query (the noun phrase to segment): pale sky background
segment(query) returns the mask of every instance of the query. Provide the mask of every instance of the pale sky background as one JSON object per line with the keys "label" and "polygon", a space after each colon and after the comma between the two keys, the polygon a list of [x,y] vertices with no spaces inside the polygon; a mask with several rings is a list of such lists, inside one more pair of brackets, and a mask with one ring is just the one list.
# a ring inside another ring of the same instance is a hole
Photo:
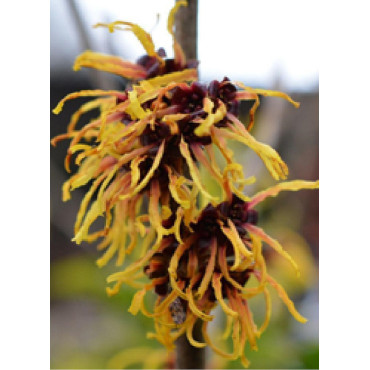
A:
{"label": "pale sky background", "polygon": [[[278,76],[282,87],[289,91],[310,91],[319,89],[318,44],[319,33],[317,26],[319,9],[317,1],[304,2],[296,1],[199,0],[198,31],[198,57],[201,62],[200,67],[201,80],[208,81],[215,79],[221,79],[226,75],[233,80],[240,80],[253,86],[272,87]],[[175,0],[76,0],[77,5],[90,39],[93,51],[112,52],[133,61],[145,52],[132,33],[126,32],[116,32],[112,35],[105,29],[92,29],[92,25],[99,22],[111,22],[117,20],[131,21],[138,24],[151,33],[156,47],[163,46],[171,56],[171,40],[166,29],[167,15]],[[68,5],[69,0],[51,0],[51,62],[52,74],[66,70],[71,71],[74,58],[85,49],[79,38],[79,34]],[[157,24],[156,13],[160,14],[160,19]]]}

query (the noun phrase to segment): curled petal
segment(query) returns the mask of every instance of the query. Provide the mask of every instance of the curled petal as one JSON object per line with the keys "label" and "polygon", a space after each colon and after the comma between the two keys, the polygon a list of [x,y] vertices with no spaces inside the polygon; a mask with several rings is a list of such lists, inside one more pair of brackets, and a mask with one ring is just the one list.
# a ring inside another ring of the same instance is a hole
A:
{"label": "curled petal", "polygon": [[143,241],[142,240],[141,247],[141,251],[139,255],[140,259],[141,258],[143,257],[154,240],[156,231],[155,232],[154,228],[150,228],[150,229]]}
{"label": "curled petal", "polygon": [[298,277],[299,275],[299,271],[298,267],[296,263],[290,255],[286,252],[278,241],[272,238],[263,231],[262,229],[250,224],[246,224],[245,226],[248,231],[249,232],[254,235],[255,235],[272,247],[273,249],[283,257],[288,260],[296,271],[297,275]]}
{"label": "curled petal", "polygon": [[77,57],[73,67],[74,71],[78,71],[83,67],[93,68],[99,70],[115,74],[126,78],[133,79],[141,79],[146,77],[147,73],[145,69],[140,65],[125,61],[118,57],[110,55],[106,55],[88,50],[83,53]]}
{"label": "curled petal", "polygon": [[194,154],[194,155],[199,162],[209,171],[220,184],[222,184],[222,180],[223,178],[220,171],[215,164],[215,162],[209,161],[206,157],[203,150],[200,145],[196,144],[191,144],[191,149]]}
{"label": "curled petal", "polygon": [[154,173],[159,166],[161,160],[163,156],[164,151],[165,141],[163,140],[159,148],[155,158],[153,162],[152,166],[144,178],[141,182],[135,189],[134,194],[136,194],[140,192],[148,183],[154,174]]}
{"label": "curled petal", "polygon": [[127,228],[124,216],[126,214],[128,206],[128,202],[121,202],[115,207],[116,217],[115,229],[119,230],[120,232],[117,231],[118,254],[116,264],[116,266],[122,266],[125,259],[126,253]]}
{"label": "curled petal", "polygon": [[140,310],[143,303],[144,297],[147,291],[145,288],[135,293],[130,306],[128,310],[131,314],[136,315],[139,311]]}
{"label": "curled petal", "polygon": [[[131,30],[140,42],[149,56],[154,56],[161,60],[161,59],[156,53],[154,44],[151,37],[149,33],[147,33],[144,29],[137,25],[133,23],[124,21],[116,21],[108,24],[102,23],[95,24],[94,28],[100,27],[104,27],[108,28],[110,32],[114,32],[115,29],[122,30]],[[120,25],[128,26],[128,28],[121,28]]]}
{"label": "curled petal", "polygon": [[86,215],[85,219],[83,224],[72,240],[79,244],[84,240],[85,240],[88,234],[89,229],[91,225],[99,216],[103,215],[104,210],[102,202],[98,200],[94,201]]}
{"label": "curled petal", "polygon": [[116,103],[116,97],[110,97],[106,98],[101,98],[95,99],[84,104],[72,115],[71,120],[67,128],[67,133],[73,132],[74,129],[82,114],[83,114],[97,108],[106,109],[106,110],[112,108]]}
{"label": "curled petal", "polygon": [[282,300],[288,309],[289,311],[296,320],[302,323],[306,323],[307,319],[300,315],[296,309],[294,303],[291,301],[283,287],[274,280],[271,276],[267,275],[266,279],[271,285],[275,290],[277,290],[279,296]]}
{"label": "curled petal", "polygon": [[189,82],[196,81],[198,77],[196,69],[186,69],[182,71],[173,72],[160,76],[159,76],[143,81],[142,84],[148,90],[164,86],[173,82],[177,82],[176,83],[188,81]]}
{"label": "curled petal", "polygon": [[[255,182],[255,177],[253,176],[247,179],[244,178],[243,171],[243,166],[237,163],[228,163],[224,170],[223,177],[223,184],[225,189],[227,189],[228,199],[231,201],[232,193],[236,194],[239,198],[247,202],[251,199],[242,192],[244,185],[248,185]],[[238,188],[234,185],[233,181],[239,184]],[[230,173],[232,175],[232,179],[228,178]]]}
{"label": "curled petal", "polygon": [[226,258],[226,247],[222,246],[219,250],[218,258],[218,262],[222,273],[224,277],[231,285],[237,289],[243,290],[245,288],[233,279],[231,277],[228,270],[228,266]]}
{"label": "curled petal", "polygon": [[181,225],[183,217],[184,211],[181,207],[178,207],[177,211],[176,212],[176,217],[174,225],[171,231],[171,232],[173,231],[175,235],[177,241],[181,244],[183,243],[181,236]]}
{"label": "curled petal", "polygon": [[149,207],[149,214],[153,228],[156,230],[157,234],[157,239],[158,241],[162,239],[163,229],[161,224],[162,220],[158,209],[159,205],[160,192],[159,183],[156,179],[155,181],[153,181],[150,188]]}
{"label": "curled petal", "polygon": [[206,314],[197,307],[194,301],[193,293],[191,289],[187,288],[186,291],[186,295],[189,305],[189,307],[194,314],[200,318],[205,321],[212,321],[214,317],[214,316]]}
{"label": "curled petal", "polygon": [[207,346],[207,344],[206,343],[202,343],[197,341],[193,338],[193,333],[192,335],[194,325],[196,321],[198,319],[195,315],[189,322],[186,327],[186,336],[188,340],[191,345],[197,348],[203,348]]}
{"label": "curled petal", "polygon": [[224,331],[222,335],[222,339],[225,340],[230,336],[232,330],[233,320],[234,322],[233,316],[229,315],[227,315],[226,318],[226,326]]}
{"label": "curled petal", "polygon": [[65,102],[68,100],[74,99],[80,97],[101,96],[115,96],[123,100],[127,99],[126,98],[126,94],[125,93],[113,90],[80,90],[82,91],[71,93],[69,94],[62,99],[53,110],[54,115],[55,114],[59,114],[62,110]]}
{"label": "curled petal", "polygon": [[175,135],[179,133],[179,128],[177,122],[187,117],[189,115],[181,113],[180,113],[177,113],[173,114],[168,114],[164,116],[163,115],[162,122],[166,123],[169,127],[171,132],[171,135]]}
{"label": "curled petal", "polygon": [[213,143],[217,146],[223,156],[228,164],[229,164],[233,163],[232,159],[234,154],[232,150],[227,147],[224,135],[224,132],[219,129],[215,128],[217,127],[212,127],[210,131]]}
{"label": "curled petal", "polygon": [[184,140],[182,136],[180,144],[180,150],[182,155],[185,159],[187,164],[188,165],[191,176],[194,181],[194,182],[200,191],[205,197],[209,199],[216,200],[216,198],[210,195],[204,188],[200,179],[200,176],[199,171],[192,159],[189,150],[188,145]]}
{"label": "curled petal", "polygon": [[[244,127],[240,127],[240,125],[235,125],[227,124],[231,131],[223,129],[221,130],[224,136],[227,138],[233,139],[242,143],[250,147],[261,159],[264,163],[273,178],[277,180],[286,178],[288,174],[288,167],[275,150],[266,144],[257,141]],[[234,123],[239,122],[237,123],[241,124],[239,120],[231,114],[227,114],[228,118]]]}
{"label": "curled petal", "polygon": [[232,240],[234,236],[232,231],[230,228],[220,225],[220,227],[222,231],[225,235],[231,242],[232,245],[234,249],[234,263],[230,270],[236,270],[241,263],[240,250],[237,244],[238,243],[233,243]]}
{"label": "curled petal", "polygon": [[257,329],[255,324],[253,320],[253,315],[246,300],[242,300],[240,304],[244,309],[245,307],[246,316],[245,314],[244,318],[246,322],[247,336],[252,350],[253,350],[257,351],[258,349],[256,341],[256,335]]}
{"label": "curled petal", "polygon": [[152,112],[149,110],[144,110],[141,105],[138,99],[136,90],[133,90],[128,92],[129,104],[126,109],[126,113],[131,114],[129,115],[134,119],[142,119],[147,117]]}
{"label": "curled petal", "polygon": [[253,253],[256,264],[260,269],[261,271],[261,275],[259,279],[258,280],[263,283],[265,282],[266,270],[266,263],[264,257],[262,253],[262,242],[260,238],[254,235],[250,235],[251,241],[252,239],[252,245]]}
{"label": "curled petal", "polygon": [[246,86],[242,83],[238,82],[234,83],[241,88],[249,92],[265,96],[279,97],[284,99],[288,101],[292,104],[293,104],[296,109],[300,106],[300,103],[295,101],[288,95],[282,92],[278,91],[261,89],[256,89],[249,87]]}
{"label": "curled petal", "polygon": [[179,0],[181,1],[177,1],[171,10],[168,17],[167,28],[169,33],[172,35],[173,39],[173,45],[175,60],[175,62],[181,66],[185,66],[186,60],[184,52],[179,43],[176,41],[173,29],[174,27],[175,15],[177,12],[180,6],[187,6],[187,2],[184,0]]}
{"label": "curled petal", "polygon": [[221,286],[221,281],[222,275],[218,273],[214,273],[213,275],[212,282],[212,287],[213,285],[215,295],[222,308],[226,314],[227,315],[233,317],[238,317],[238,313],[230,308],[225,302],[223,298]]}
{"label": "curled petal", "polygon": [[135,188],[136,187],[138,182],[140,179],[140,172],[139,165],[148,157],[145,155],[140,157],[140,156],[133,159],[130,164],[131,172],[131,183],[130,187],[133,188]]}
{"label": "curled petal", "polygon": [[215,124],[222,120],[225,116],[227,112],[225,104],[220,101],[219,102],[219,106],[214,114],[212,112],[214,105],[212,101],[208,98],[204,98],[204,110],[208,113],[207,117],[203,120],[202,120],[200,124],[194,131],[194,133],[198,136],[202,136],[209,135],[210,133],[210,128]]}
{"label": "curled petal", "polygon": [[266,287],[263,292],[264,292],[264,294],[266,306],[265,320],[256,334],[259,337],[266,329],[269,323],[271,315],[271,300],[270,293]]}
{"label": "curled petal", "polygon": [[207,332],[208,321],[203,322],[202,331],[203,337],[205,341],[215,352],[221,356],[230,360],[234,360],[238,358],[240,349],[239,339],[239,335],[240,327],[239,320],[234,319],[233,332],[232,336],[234,348],[233,349],[233,353],[227,353],[214,345],[214,344],[211,340]]}
{"label": "curled petal", "polygon": [[254,330],[255,329],[255,325],[246,301],[243,301],[241,297],[234,292],[227,288],[227,294],[231,304],[234,310],[238,311],[241,325],[241,330],[242,334],[241,341],[241,348],[243,349],[247,337],[249,341],[250,345],[253,350],[257,350],[257,347]]}
{"label": "curled petal", "polygon": [[230,228],[231,232],[230,236],[231,236],[230,242],[231,240],[231,242],[236,244],[240,251],[243,256],[251,260],[252,262],[253,256],[252,252],[247,249],[246,246],[240,237],[240,236],[235,226],[235,225],[231,219],[228,219],[228,224]]}
{"label": "curled petal", "polygon": [[180,297],[186,300],[188,299],[186,294],[184,293],[176,280],[177,278],[177,268],[181,257],[186,250],[190,248],[191,244],[193,243],[194,237],[189,237],[185,242],[185,243],[179,245],[175,251],[175,252],[171,258],[168,270],[170,278],[171,286],[177,292]]}
{"label": "curled petal", "polygon": [[185,210],[190,208],[190,204],[189,195],[184,188],[183,184],[187,181],[186,180],[183,176],[178,177],[172,172],[172,168],[168,166],[166,166],[167,172],[168,172],[169,182],[169,189],[174,200]]}
{"label": "curled petal", "polygon": [[239,100],[255,100],[255,101],[249,112],[249,122],[247,127],[247,131],[251,131],[254,125],[255,117],[255,113],[260,104],[260,100],[258,94],[248,91],[240,91],[236,93],[236,99]]}
{"label": "curled petal", "polygon": [[211,250],[211,254],[205,271],[200,285],[197,291],[197,294],[201,299],[208,288],[210,281],[211,281],[215,266],[217,249],[217,242],[215,238],[213,238],[211,244],[210,248]]}
{"label": "curled petal", "polygon": [[249,203],[249,207],[253,208],[256,205],[268,197],[274,197],[278,195],[282,191],[297,191],[303,189],[315,189],[319,187],[319,180],[313,182],[311,181],[295,180],[293,181],[282,182],[274,186],[260,192],[253,196]]}
{"label": "curled petal", "polygon": [[[107,250],[105,252],[102,257],[99,258],[96,262],[97,266],[101,268],[105,266],[112,258],[118,249],[119,248],[120,236],[122,235],[117,235],[117,230],[120,230],[117,228],[115,228],[113,234],[113,239],[111,244]],[[126,232],[121,233],[123,234],[122,236],[126,237]]]}
{"label": "curled petal", "polygon": [[[90,130],[94,129],[94,130],[102,124],[102,117],[91,122],[85,126],[79,131],[75,134],[70,144],[70,148],[77,144],[87,133]],[[104,118],[106,123],[111,123],[117,121],[122,118],[123,114],[120,112],[113,112]],[[68,173],[69,172],[70,172],[69,164],[72,153],[70,149],[67,151],[67,155],[65,158],[65,167]]]}
{"label": "curled petal", "polygon": [[83,217],[85,215],[87,206],[90,202],[91,198],[96,190],[102,182],[107,175],[107,173],[104,173],[94,181],[89,190],[85,195],[81,203],[80,208],[78,211],[76,220],[75,225],[75,233],[77,233],[80,228]]}
{"label": "curled petal", "polygon": [[126,254],[130,254],[137,244],[138,233],[138,229],[135,215],[137,214],[141,204],[142,199],[140,195],[136,195],[136,196],[130,199],[128,205],[128,222],[127,229],[129,233],[131,239],[126,251],[125,252]]}
{"label": "curled petal", "polygon": [[155,171],[156,171],[159,166],[160,163],[164,152],[164,148],[165,142],[163,139],[162,143],[159,148],[155,158],[152,165],[150,169],[146,175],[143,179],[135,188],[131,189],[131,192],[127,194],[120,196],[120,199],[123,200],[132,197],[132,196],[137,194],[146,187],[149,182],[153,176]]}
{"label": "curled petal", "polygon": [[246,130],[250,131],[254,124],[254,119],[255,113],[257,109],[260,104],[260,100],[258,95],[278,97],[285,99],[291,103],[297,108],[300,106],[300,103],[294,101],[286,94],[282,92],[270,90],[259,89],[255,89],[246,86],[240,82],[236,82],[234,83],[245,91],[237,92],[237,100],[255,100],[255,102],[251,109],[249,114],[250,116],[250,121]]}
{"label": "curled petal", "polygon": [[252,260],[253,254],[248,250],[243,242],[240,237],[238,232],[237,231],[233,222],[229,219],[228,220],[228,228],[221,225],[222,226],[220,226],[223,232],[227,237],[230,241],[234,249],[235,258],[233,266],[229,269],[232,271],[237,270],[241,262],[240,256],[241,254],[245,257],[251,262]]}
{"label": "curled petal", "polygon": [[108,284],[116,281],[118,281],[134,273],[145,266],[152,256],[156,253],[160,246],[161,246],[160,241],[157,241],[147,253],[141,258],[127,267],[125,270],[109,275],[106,280]]}

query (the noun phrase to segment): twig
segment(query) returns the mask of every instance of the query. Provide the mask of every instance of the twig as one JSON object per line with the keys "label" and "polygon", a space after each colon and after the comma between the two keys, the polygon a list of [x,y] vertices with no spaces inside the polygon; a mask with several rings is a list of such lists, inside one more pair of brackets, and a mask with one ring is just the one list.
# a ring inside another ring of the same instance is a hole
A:
{"label": "twig", "polygon": [[[193,59],[197,59],[197,16],[198,0],[187,0],[189,6],[180,8],[175,17],[175,35],[176,39],[183,48],[185,55],[188,60]],[[205,348],[197,348],[192,346],[185,335],[183,335],[176,341],[176,367],[179,369],[205,369]],[[203,341],[201,330],[202,323],[199,319],[194,325],[193,334],[194,340]]]}

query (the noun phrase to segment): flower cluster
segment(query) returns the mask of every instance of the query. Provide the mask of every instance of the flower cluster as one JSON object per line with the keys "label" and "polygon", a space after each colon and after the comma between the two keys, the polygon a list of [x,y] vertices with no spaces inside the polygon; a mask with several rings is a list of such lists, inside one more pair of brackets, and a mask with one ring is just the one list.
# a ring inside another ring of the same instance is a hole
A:
{"label": "flower cluster", "polygon": [[[156,332],[149,335],[156,338],[169,349],[173,349],[175,340],[184,333],[194,347],[210,346],[214,351],[230,359],[241,358],[244,365],[249,366],[244,351],[247,341],[252,349],[257,349],[257,339],[267,326],[271,310],[268,285],[274,287],[296,320],[304,321],[283,289],[267,272],[265,260],[262,251],[262,243],[266,243],[291,262],[296,270],[296,264],[279,243],[257,226],[258,216],[255,206],[268,196],[275,196],[282,190],[314,189],[318,187],[318,182],[294,181],[280,183],[250,198],[244,192],[244,187],[256,179],[244,177],[242,166],[234,160],[234,154],[227,144],[229,140],[245,144],[259,156],[274,179],[287,179],[288,167],[275,150],[266,144],[259,142],[250,134],[260,95],[281,97],[298,106],[289,96],[280,92],[250,88],[226,78],[206,85],[197,80],[197,61],[187,61],[180,46],[173,36],[174,59],[166,59],[163,48],[156,51],[150,35],[134,23],[120,21],[105,25],[112,32],[124,25],[135,34],[147,53],[134,64],[120,58],[87,51],[77,58],[74,68],[88,67],[110,72],[131,80],[131,84],[123,91],[86,90],[67,95],[53,111],[58,115],[66,101],[83,96],[96,96],[97,98],[84,104],[72,117],[66,133],[53,139],[52,144],[64,139],[71,139],[65,162],[66,171],[70,171],[70,161],[76,152],[75,162],[79,169],[63,186],[63,200],[70,200],[70,191],[91,182],[90,188],[83,199],[76,219],[74,240],[78,243],[101,240],[97,248],[105,252],[96,262],[101,268],[115,256],[117,267],[125,264],[125,256],[140,247],[139,258],[123,270],[109,276],[107,281],[115,284],[107,289],[108,294],[116,294],[124,283],[138,288],[129,310],[133,314],[142,313],[154,319]],[[225,338],[232,334],[233,353],[226,353],[214,345],[207,333],[207,325],[213,318],[211,311],[218,303],[228,317]],[[248,299],[258,294],[264,294],[266,301],[266,318],[261,327],[257,328],[248,305]],[[221,190],[221,198],[211,194],[202,181],[199,167],[204,168],[217,182]],[[241,100],[253,100],[254,104],[250,111],[247,127],[238,119],[239,105]],[[77,125],[81,115],[96,108],[100,109],[100,116],[77,130]],[[147,310],[144,303],[145,294],[152,289],[158,297],[152,313]],[[203,321],[203,342],[196,341],[192,336],[193,326],[198,319]],[[168,31],[173,35],[174,14],[185,1],[178,1],[171,11],[168,20]],[[101,216],[105,217],[105,225],[100,231],[90,232],[90,226]],[[221,167],[216,159],[216,151],[224,158],[225,165]],[[248,282],[252,277],[258,281],[257,287],[249,287]]]}

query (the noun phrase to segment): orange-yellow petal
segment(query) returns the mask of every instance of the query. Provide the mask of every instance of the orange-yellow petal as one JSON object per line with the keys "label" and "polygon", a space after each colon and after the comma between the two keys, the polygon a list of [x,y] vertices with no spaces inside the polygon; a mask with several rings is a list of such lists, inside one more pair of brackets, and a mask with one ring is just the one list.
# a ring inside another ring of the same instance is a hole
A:
{"label": "orange-yellow petal", "polygon": [[119,91],[113,90],[80,90],[82,91],[71,93],[69,94],[62,99],[53,110],[54,115],[55,114],[59,114],[62,110],[65,102],[68,100],[74,99],[80,97],[101,96],[115,96],[124,100],[126,97],[125,93]]}
{"label": "orange-yellow petal", "polygon": [[[122,21],[116,21],[108,24],[102,23],[95,24],[93,28],[100,27],[104,27],[108,28],[110,32],[114,32],[115,29],[120,30],[129,30],[134,33],[134,34],[140,42],[149,56],[154,56],[159,58],[155,50],[155,47],[152,39],[149,33],[148,33],[142,28],[136,24],[130,22]],[[128,28],[121,28],[120,25],[128,26]]]}
{"label": "orange-yellow petal", "polygon": [[248,224],[245,226],[249,233],[255,235],[272,247],[275,251],[288,260],[296,271],[297,275],[298,277],[299,275],[299,270],[297,264],[289,254],[289,253],[285,251],[279,242],[268,235],[260,228],[254,225]]}
{"label": "orange-yellow petal", "polygon": [[306,321],[308,320],[301,315],[300,315],[296,309],[294,303],[291,301],[283,287],[274,280],[271,276],[267,275],[266,279],[271,285],[275,290],[277,290],[279,296],[285,304],[287,307],[289,311],[296,320],[302,323],[308,322]]}
{"label": "orange-yellow petal", "polygon": [[268,197],[274,197],[278,195],[282,191],[296,191],[304,189],[315,189],[319,187],[319,180],[312,182],[313,181],[296,180],[292,181],[282,182],[274,186],[260,192],[253,196],[249,203],[249,207],[253,207]]}
{"label": "orange-yellow petal", "polygon": [[184,66],[186,62],[185,54],[184,54],[183,50],[180,45],[176,40],[174,34],[173,28],[174,28],[175,15],[177,12],[180,6],[187,6],[187,1],[183,0],[178,0],[175,4],[171,10],[168,17],[167,26],[168,32],[172,35],[173,39],[173,45],[175,60],[175,62],[181,66]]}
{"label": "orange-yellow petal", "polygon": [[93,68],[99,70],[115,74],[126,78],[133,79],[141,79],[146,77],[147,73],[145,69],[140,65],[131,63],[120,58],[116,56],[108,55],[95,52],[88,50],[83,53],[79,55],[75,61],[73,68],[76,71],[80,70],[82,66],[83,67]]}

